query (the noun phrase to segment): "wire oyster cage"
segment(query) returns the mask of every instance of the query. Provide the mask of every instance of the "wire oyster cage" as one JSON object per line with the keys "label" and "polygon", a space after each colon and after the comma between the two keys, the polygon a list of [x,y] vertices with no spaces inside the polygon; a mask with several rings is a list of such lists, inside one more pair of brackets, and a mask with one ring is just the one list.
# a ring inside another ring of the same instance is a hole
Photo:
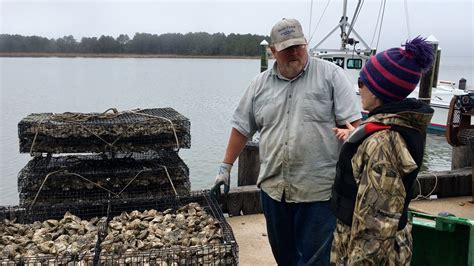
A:
{"label": "wire oyster cage", "polygon": [[175,195],[190,195],[189,169],[176,152],[162,152],[158,154],[135,154],[128,156],[122,154],[112,159],[106,158],[102,155],[83,155],[51,157],[35,157],[21,170],[18,176],[18,190],[20,194],[20,205],[22,206],[39,203],[82,202],[87,201],[106,201],[110,198],[156,198]]}
{"label": "wire oyster cage", "polygon": [[21,153],[73,153],[124,152],[144,152],[152,150],[190,148],[191,144],[190,127],[190,120],[171,108],[155,108],[148,109],[109,113],[64,113],[60,114],[46,113],[33,113],[22,119],[18,125],[18,130]]}
{"label": "wire oyster cage", "polygon": [[41,204],[46,205],[51,204],[66,203],[70,204],[86,202],[100,202],[105,203],[110,200],[119,199],[153,199],[178,195],[189,196],[191,185],[188,180],[175,181],[173,186],[167,184],[162,186],[156,187],[147,186],[135,188],[128,188],[122,191],[122,189],[111,189],[110,192],[102,189],[63,190],[61,191],[43,191],[39,193],[33,192],[19,192],[19,198],[20,206],[29,207],[27,206]]}
{"label": "wire oyster cage", "polygon": [[[164,232],[158,240],[147,236],[146,240],[152,243],[152,247],[144,250],[139,247],[132,247],[127,250],[111,251],[104,251],[104,240],[101,244],[100,264],[129,264],[184,265],[238,265],[238,246],[230,226],[226,221],[217,202],[209,196],[209,190],[201,192],[192,192],[190,196],[164,198],[154,201],[133,200],[129,201],[116,201],[111,204],[109,217],[114,217],[109,220],[108,227],[109,236],[114,234],[114,220],[120,220],[124,213],[130,210],[146,211],[155,210],[162,214],[154,217],[157,221],[163,220],[162,228]],[[183,212],[187,220],[183,220],[186,230],[180,230],[179,217]],[[194,215],[194,211],[200,208],[209,216],[200,216],[199,211]],[[210,233],[212,227],[216,225],[218,230]],[[199,204],[196,209],[189,206],[193,204]],[[193,230],[198,232],[191,237]],[[201,217],[196,221],[192,222],[196,217]],[[143,222],[147,224],[145,217]]]}
{"label": "wire oyster cage", "polygon": [[[16,206],[0,207],[0,265],[93,265],[95,258],[99,256],[99,251],[97,247],[99,231],[103,231],[106,223],[106,215],[100,217],[96,215],[107,212],[107,205],[101,204],[88,204],[87,206],[78,204],[68,205],[57,206],[42,206],[32,210]],[[86,219],[91,219],[88,224]]]}
{"label": "wire oyster cage", "polygon": [[[7,264],[49,264],[62,265],[68,263],[73,263],[100,265],[216,265],[238,265],[238,246],[232,231],[216,201],[210,197],[208,191],[192,192],[189,196],[170,197],[153,200],[115,200],[105,204],[87,204],[38,206],[28,210],[23,208],[0,208],[0,220],[15,218],[18,223],[30,223],[34,221],[47,221],[52,218],[58,218],[68,211],[84,219],[91,219],[91,217],[107,217],[107,226],[101,226],[94,247],[94,255],[70,256],[56,256],[6,257],[0,253],[0,263]],[[117,244],[122,247],[122,242],[116,242],[117,239],[125,240],[129,243],[138,243],[137,249],[129,248],[119,251],[107,248],[107,245]],[[160,232],[160,237],[151,237],[150,231],[152,227]],[[195,237],[179,238],[194,231]],[[123,217],[127,217],[130,222],[123,223]],[[125,230],[117,231],[117,225]],[[133,226],[137,226],[138,230],[132,231]],[[187,229],[179,232],[180,226]],[[143,219],[137,219],[137,215],[142,215]],[[147,224],[150,228],[140,227]],[[0,229],[5,228],[0,222]]]}

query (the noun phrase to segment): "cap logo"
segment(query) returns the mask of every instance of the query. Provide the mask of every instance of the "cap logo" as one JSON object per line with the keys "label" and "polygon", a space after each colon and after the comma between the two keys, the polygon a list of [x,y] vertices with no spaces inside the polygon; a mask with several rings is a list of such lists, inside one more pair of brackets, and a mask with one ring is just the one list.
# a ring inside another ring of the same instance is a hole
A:
{"label": "cap logo", "polygon": [[294,29],[297,27],[293,26],[287,26],[284,28],[279,30],[280,35],[282,36],[286,36],[291,34],[297,31]]}

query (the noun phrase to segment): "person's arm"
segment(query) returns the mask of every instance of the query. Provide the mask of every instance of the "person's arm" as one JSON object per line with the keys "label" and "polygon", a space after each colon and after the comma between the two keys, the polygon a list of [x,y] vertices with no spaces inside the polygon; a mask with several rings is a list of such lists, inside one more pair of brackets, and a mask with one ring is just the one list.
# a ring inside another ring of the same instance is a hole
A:
{"label": "person's arm", "polygon": [[233,164],[245,146],[247,142],[248,138],[236,129],[232,128],[228,143],[223,162],[221,164],[218,170],[218,174],[216,175],[213,187],[211,189],[211,195],[217,199],[220,197],[220,189],[221,185],[224,185],[224,193],[228,193],[230,189],[230,174]]}
{"label": "person's arm", "polygon": [[332,128],[332,129],[334,133],[338,139],[343,141],[347,140],[347,139],[355,129],[357,127],[360,125],[360,120],[356,120],[350,123],[348,122],[346,122],[346,126],[342,128],[338,127]]}
{"label": "person's arm", "polygon": [[403,210],[406,193],[401,177],[414,170],[417,166],[410,154],[404,141],[396,131],[382,131],[373,135],[361,145],[352,160],[355,178],[359,181],[359,185],[355,205],[348,253],[348,265],[380,265],[388,256],[387,251],[392,250],[395,242],[395,236],[400,218]]}
{"label": "person's arm", "polygon": [[360,124],[361,120],[359,119],[356,120],[351,122],[350,121],[350,125],[354,128],[357,128]]}
{"label": "person's arm", "polygon": [[218,173],[215,179],[214,185],[211,189],[211,193],[215,198],[219,198],[221,185],[224,184],[224,193],[229,192],[230,186],[230,174],[233,164],[245,146],[248,139],[258,130],[253,113],[253,97],[257,82],[254,79],[246,90],[235,110],[231,122],[232,128],[223,161],[218,168]]}
{"label": "person's arm", "polygon": [[232,128],[228,142],[223,162],[232,165],[235,161],[244,148],[248,140],[248,138],[244,135],[234,128]]}
{"label": "person's arm", "polygon": [[353,127],[359,126],[362,117],[361,110],[360,97],[356,93],[355,88],[354,90],[355,83],[350,80],[347,74],[344,70],[338,67],[333,73],[332,77],[333,95],[334,103],[334,107],[336,122],[339,125],[343,125],[347,122],[350,122]]}

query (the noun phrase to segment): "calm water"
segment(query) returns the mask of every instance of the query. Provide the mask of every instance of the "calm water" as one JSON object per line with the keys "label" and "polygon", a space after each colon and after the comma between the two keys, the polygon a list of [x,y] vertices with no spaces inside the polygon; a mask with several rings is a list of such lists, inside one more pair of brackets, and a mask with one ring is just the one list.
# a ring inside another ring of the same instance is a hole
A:
{"label": "calm water", "polygon": [[[30,155],[18,153],[17,123],[24,117],[33,112],[101,112],[113,107],[119,110],[128,110],[138,108],[172,107],[190,119],[191,125],[192,146],[190,150],[181,149],[180,155],[190,168],[190,177],[193,190],[211,187],[218,165],[222,159],[230,129],[229,120],[237,102],[252,77],[259,72],[260,60],[234,59],[111,59],[71,58],[0,58],[0,84],[1,114],[0,139],[0,205],[18,204],[18,199],[16,178],[19,171],[29,160]],[[451,149],[442,136],[430,135],[427,143],[429,151],[424,161],[429,170],[441,170],[450,168]],[[469,81],[474,81],[472,59],[450,58],[442,60],[441,79],[458,81],[462,76]],[[233,171],[232,183],[236,183],[236,170]]]}

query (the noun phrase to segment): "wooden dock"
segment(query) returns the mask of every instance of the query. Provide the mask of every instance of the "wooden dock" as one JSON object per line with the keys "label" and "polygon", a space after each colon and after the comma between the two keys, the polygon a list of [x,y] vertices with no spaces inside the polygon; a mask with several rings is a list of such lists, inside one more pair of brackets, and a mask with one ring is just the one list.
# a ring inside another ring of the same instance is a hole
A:
{"label": "wooden dock", "polygon": [[[229,193],[220,199],[222,210],[228,215],[227,220],[232,228],[239,247],[239,263],[243,265],[276,265],[272,254],[267,235],[265,220],[260,203],[260,190],[255,186],[259,171],[258,144],[249,142],[239,157],[238,186],[232,187]],[[414,200],[410,203],[409,210],[434,215],[444,212],[463,218],[474,220],[474,185],[472,155],[474,151],[474,140],[469,149],[453,149],[453,153],[463,155],[452,159],[461,164],[459,169],[449,171],[429,172],[419,174],[414,187]],[[463,167],[471,162],[470,167]]]}
{"label": "wooden dock", "polygon": [[[451,171],[443,171],[418,174],[418,182],[415,182],[415,197],[419,195],[419,198],[429,198],[429,196],[436,196],[436,198],[442,198],[468,196],[472,196],[472,171],[471,167],[467,167]],[[222,197],[221,202],[223,211],[231,216],[245,215],[262,213],[260,202],[260,191],[256,185],[245,185],[243,186],[231,187],[230,192]]]}
{"label": "wooden dock", "polygon": [[[271,250],[266,233],[265,219],[263,214],[254,214],[250,215],[244,215],[228,217],[227,220],[233,229],[234,235],[239,246],[239,263],[242,265],[276,265]],[[410,205],[410,209],[415,211],[428,213],[435,215],[441,212],[448,212],[457,216],[474,220],[474,203],[471,202],[471,196],[464,196],[462,197],[456,197],[442,198],[430,200],[422,200],[412,201]]]}

